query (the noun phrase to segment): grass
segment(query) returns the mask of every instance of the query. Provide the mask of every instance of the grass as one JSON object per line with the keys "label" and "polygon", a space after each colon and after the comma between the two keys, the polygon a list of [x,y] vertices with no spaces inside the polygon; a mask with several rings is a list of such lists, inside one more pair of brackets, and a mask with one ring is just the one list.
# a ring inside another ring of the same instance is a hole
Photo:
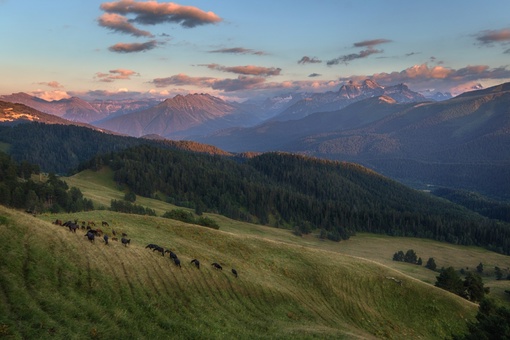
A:
{"label": "grass", "polygon": [[[476,248],[454,246],[432,241],[361,234],[341,243],[320,240],[312,235],[296,237],[290,231],[234,221],[221,216],[205,214],[219,222],[220,231],[163,218],[124,214],[101,209],[73,214],[47,214],[36,217],[0,206],[0,337],[19,339],[63,338],[68,339],[164,338],[251,339],[368,339],[377,338],[400,339],[430,339],[447,338],[466,329],[466,320],[472,320],[477,310],[476,305],[431,285],[437,274],[423,267],[390,261],[394,251],[412,249],[425,260],[433,256],[439,266],[474,267],[481,262],[506,268],[508,257]],[[111,170],[97,172],[86,171],[66,179],[70,186],[77,186],[99,208],[109,206],[110,199],[123,199],[124,193],[113,183]],[[100,238],[90,244],[81,229],[75,234],[62,227],[51,224],[56,218],[66,220],[109,222],[109,227],[98,226],[111,235],[113,229],[127,233],[132,243],[126,247],[112,240],[107,247]],[[182,263],[182,268],[177,267],[168,259],[144,247],[149,243],[156,243],[177,253]],[[153,208],[159,215],[176,207],[163,202],[139,197],[135,203]],[[489,281],[503,296],[508,281]],[[194,257],[201,261],[201,270],[189,263]],[[221,271],[212,268],[211,262],[218,262],[225,268]],[[231,274],[231,267],[240,272],[237,279]]]}
{"label": "grass", "polygon": [[[206,338],[210,339],[237,338],[246,339],[289,338],[441,338],[464,329],[466,319],[474,316],[476,306],[460,298],[373,262],[332,252],[249,235],[242,235],[195,226],[157,217],[136,216],[105,211],[42,217],[47,220],[53,217],[111,221],[112,227],[127,233],[133,242],[128,248],[115,241],[108,246],[98,240],[94,243],[87,241],[82,230],[75,234],[64,228],[26,214],[0,207],[0,214],[9,221],[0,227],[0,243],[3,256],[0,265],[2,311],[0,321],[6,334],[14,338],[43,338],[55,335],[61,338]],[[171,249],[179,255],[183,265],[179,270],[168,258],[145,248],[146,243],[157,243]],[[202,264],[200,271],[190,264],[192,258],[200,259]],[[225,270],[215,270],[209,265],[218,261]],[[235,278],[229,271],[235,266],[240,278]],[[402,280],[403,285],[397,284],[394,279]]]}

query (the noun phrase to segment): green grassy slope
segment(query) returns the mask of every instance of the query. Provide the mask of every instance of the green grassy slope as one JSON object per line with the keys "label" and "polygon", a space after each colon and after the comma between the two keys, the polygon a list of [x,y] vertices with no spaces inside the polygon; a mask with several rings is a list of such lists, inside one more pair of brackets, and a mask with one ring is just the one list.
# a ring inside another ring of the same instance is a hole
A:
{"label": "green grassy slope", "polygon": [[[83,230],[75,234],[64,228],[26,214],[0,207],[2,222],[0,229],[0,335],[16,338],[45,338],[53,336],[69,339],[94,338],[251,338],[314,338],[442,338],[465,329],[465,320],[474,317],[476,306],[460,298],[374,262],[337,253],[246,234],[242,235],[195,226],[157,217],[134,216],[101,210],[70,215],[43,216],[47,221],[57,217],[99,222],[106,219],[117,231],[127,232],[133,243],[126,247],[113,240],[108,247],[98,238],[93,244],[85,239]],[[144,247],[149,243],[156,243],[176,251],[182,262],[182,268],[177,268],[169,259]],[[202,268],[198,269],[189,264],[193,257],[202,261]],[[211,262],[218,262],[224,266],[224,271],[213,270]],[[229,270],[235,266],[240,276],[236,279]]]}

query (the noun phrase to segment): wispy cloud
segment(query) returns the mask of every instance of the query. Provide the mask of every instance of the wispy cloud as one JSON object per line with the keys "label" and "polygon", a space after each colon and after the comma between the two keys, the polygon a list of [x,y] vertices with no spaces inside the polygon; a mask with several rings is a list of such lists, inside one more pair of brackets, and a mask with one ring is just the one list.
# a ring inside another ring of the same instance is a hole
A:
{"label": "wispy cloud", "polygon": [[510,30],[508,27],[507,29],[493,30],[486,30],[479,32],[476,36],[476,40],[482,45],[491,45],[495,43],[499,43],[504,44],[510,43]]}
{"label": "wispy cloud", "polygon": [[110,47],[109,48],[110,51],[114,52],[123,53],[127,53],[140,52],[150,50],[154,48],[159,44],[156,40],[152,40],[144,43],[118,43]]}
{"label": "wispy cloud", "polygon": [[150,37],[154,36],[150,32],[138,29],[128,21],[127,17],[114,13],[106,13],[97,19],[100,26],[104,27],[116,32],[125,33],[130,34],[137,37],[143,37],[141,36]]}
{"label": "wispy cloud", "polygon": [[153,25],[161,23],[176,23],[187,28],[191,28],[202,25],[218,23],[223,20],[219,16],[212,12],[207,12],[193,6],[185,6],[169,2],[158,3],[157,1],[147,1],[121,0],[114,2],[107,2],[100,5],[101,10],[110,13],[116,13],[122,15],[135,15],[130,21],[140,24]]}
{"label": "wispy cloud", "polygon": [[193,86],[205,88],[209,88],[226,92],[231,92],[255,88],[258,85],[265,82],[265,78],[261,77],[241,76],[241,75],[233,79],[223,79],[207,77],[193,77],[183,74],[180,74],[165,78],[157,78],[152,81],[156,87],[179,86]]}
{"label": "wispy cloud", "polygon": [[48,82],[40,82],[37,84],[41,85],[45,85],[52,88],[63,88],[63,87],[59,82],[55,81],[52,81]]}
{"label": "wispy cloud", "polygon": [[131,70],[125,69],[114,69],[116,70],[111,70],[107,73],[104,73],[98,72],[95,74],[95,78],[102,82],[112,82],[116,80],[130,80],[132,75],[133,76],[139,76],[139,73],[136,72]]}
{"label": "wispy cloud", "polygon": [[307,76],[310,77],[317,77],[322,75],[317,73],[313,73]]}
{"label": "wispy cloud", "polygon": [[355,53],[341,56],[337,58],[327,61],[327,65],[329,66],[341,64],[346,64],[346,65],[353,60],[365,58],[373,54],[376,54],[383,53],[383,50],[379,50],[370,48],[369,49],[360,51],[360,53]]}
{"label": "wispy cloud", "polygon": [[322,63],[322,60],[317,59],[319,58],[313,57],[311,58],[307,56],[303,56],[298,62],[298,64],[309,64]]}
{"label": "wispy cloud", "polygon": [[262,51],[256,51],[256,50],[239,47],[235,47],[233,48],[225,48],[213,50],[209,51],[209,53],[215,53],[236,54],[243,54],[262,55],[266,55],[266,53]]}
{"label": "wispy cloud", "polygon": [[352,45],[355,47],[363,47],[361,48],[367,47],[370,49],[377,45],[381,44],[388,43],[392,42],[392,40],[384,39],[374,39],[372,40],[368,40],[357,42]]}
{"label": "wispy cloud", "polygon": [[253,66],[255,65],[237,66],[229,67],[216,64],[206,64],[198,66],[205,66],[211,69],[218,70],[223,72],[227,72],[239,74],[243,75],[264,76],[275,76],[280,75],[281,69],[273,67],[267,68],[269,67]]}

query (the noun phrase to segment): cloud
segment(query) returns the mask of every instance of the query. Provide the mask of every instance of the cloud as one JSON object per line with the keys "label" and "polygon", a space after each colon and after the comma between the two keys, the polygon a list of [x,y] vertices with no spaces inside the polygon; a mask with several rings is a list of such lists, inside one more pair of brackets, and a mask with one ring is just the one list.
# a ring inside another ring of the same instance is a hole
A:
{"label": "cloud", "polygon": [[45,85],[49,87],[56,88],[63,88],[63,87],[59,82],[55,81],[51,81],[49,82],[40,82],[37,84],[44,85]]}
{"label": "cloud", "polygon": [[72,97],[65,91],[56,90],[54,91],[47,91],[37,90],[31,92],[32,95],[47,101],[57,101],[62,99],[66,99]]}
{"label": "cloud", "polygon": [[100,72],[96,73],[95,78],[102,82],[112,82],[116,80],[130,80],[132,75],[133,76],[139,76],[139,73],[136,72],[131,70],[123,69],[118,69],[114,70],[110,70],[109,73],[102,73]]}
{"label": "cloud", "polygon": [[130,34],[137,37],[143,37],[141,36],[150,37],[154,36],[149,32],[138,29],[129,22],[127,18],[121,15],[114,13],[106,13],[98,18],[99,25],[101,26],[117,32]]}
{"label": "cloud", "polygon": [[236,54],[243,54],[262,55],[266,55],[266,53],[262,51],[257,51],[240,47],[235,47],[233,48],[225,48],[209,51],[209,53],[217,53]]}
{"label": "cloud", "polygon": [[337,65],[341,63],[346,64],[346,65],[351,61],[358,59],[365,58],[373,54],[383,53],[383,50],[379,50],[371,48],[368,48],[370,49],[360,51],[360,53],[355,53],[346,55],[327,61],[327,66]]}
{"label": "cloud", "polygon": [[311,64],[318,63],[322,63],[322,60],[320,60],[315,57],[311,58],[307,56],[303,56],[298,62],[298,64],[306,64],[313,63]]}
{"label": "cloud", "polygon": [[431,88],[438,89],[438,91],[451,91],[456,88],[462,88],[469,84],[489,79],[510,79],[510,70],[505,67],[491,68],[486,65],[470,65],[457,69],[448,68],[441,66],[436,66],[430,67],[426,64],[414,65],[401,71],[396,71],[389,73],[378,73],[371,75],[364,75],[347,77],[343,77],[338,80],[343,81],[349,81],[347,80],[360,81],[370,78],[381,84],[392,84],[405,83],[416,91],[423,91]]}
{"label": "cloud", "polygon": [[307,76],[310,77],[317,77],[322,75],[317,73],[313,73]]}
{"label": "cloud", "polygon": [[503,29],[499,30],[488,30],[482,31],[476,35],[476,38],[481,45],[491,45],[494,43],[501,43],[503,44],[510,43],[510,29]]}
{"label": "cloud", "polygon": [[152,81],[156,87],[179,86],[192,86],[204,88],[209,88],[226,92],[232,92],[241,90],[252,89],[257,85],[264,82],[266,78],[260,77],[242,76],[238,76],[238,78],[230,79],[222,79],[207,77],[193,77],[183,74],[180,74],[165,78],[157,78]]}
{"label": "cloud", "polygon": [[239,76],[235,79],[227,79],[217,80],[212,84],[212,88],[217,90],[221,90],[227,92],[231,92],[249,89],[254,89],[257,85],[265,82],[265,78],[259,77],[255,77]]}
{"label": "cloud", "polygon": [[162,78],[156,78],[151,82],[157,87],[165,87],[173,85],[182,86],[211,87],[214,82],[217,78],[205,77],[191,77],[187,75],[183,74],[179,74],[170,77]]}
{"label": "cloud", "polygon": [[370,49],[371,49],[375,46],[380,44],[392,42],[392,40],[384,39],[375,39],[373,40],[367,40],[359,42],[353,44],[354,47],[367,47]]}
{"label": "cloud", "polygon": [[115,52],[122,53],[126,53],[141,52],[153,49],[154,48],[159,44],[156,40],[152,40],[144,43],[118,43],[110,47],[109,48],[110,51]]}
{"label": "cloud", "polygon": [[198,66],[205,66],[211,69],[218,70],[224,72],[229,72],[243,75],[266,76],[275,76],[280,75],[281,69],[279,68],[269,67],[271,68],[250,65],[242,66],[237,66],[229,67],[223,66],[216,64],[207,64]]}
{"label": "cloud", "polygon": [[158,3],[157,1],[150,1],[138,2],[134,0],[121,0],[114,2],[107,2],[100,5],[100,8],[107,13],[114,13],[122,15],[134,15],[135,17],[129,21],[141,24],[152,25],[163,23],[176,23],[187,28],[191,28],[202,25],[219,23],[222,19],[213,12],[206,12],[196,7],[190,6],[184,6],[169,2]]}

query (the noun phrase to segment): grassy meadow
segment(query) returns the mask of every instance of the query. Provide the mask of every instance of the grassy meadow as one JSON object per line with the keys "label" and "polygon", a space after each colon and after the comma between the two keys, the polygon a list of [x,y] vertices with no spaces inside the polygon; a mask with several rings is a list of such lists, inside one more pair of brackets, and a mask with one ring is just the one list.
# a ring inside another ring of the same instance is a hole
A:
{"label": "grassy meadow", "polygon": [[[424,240],[397,238],[362,234],[340,243],[321,241],[312,235],[297,237],[289,231],[233,221],[221,216],[211,215],[220,225],[219,231],[164,218],[124,214],[105,210],[111,199],[123,199],[124,193],[111,181],[112,173],[106,169],[98,173],[87,171],[66,179],[69,185],[79,187],[86,197],[93,200],[97,210],[72,214],[45,214],[36,217],[0,206],[0,337],[15,339],[119,339],[123,338],[152,339],[170,338],[181,339],[309,339],[313,338],[350,339],[430,339],[447,338],[466,329],[466,321],[474,319],[478,306],[432,285],[437,274],[423,267],[390,261],[394,252],[413,248],[424,261],[433,256],[439,266],[474,267],[481,262],[506,268],[510,263],[507,257],[477,248],[460,247]],[[54,219],[92,221],[111,236],[112,229],[126,233],[132,242],[127,246],[111,240],[108,246],[98,237],[93,244],[88,241],[83,230],[72,233],[67,228],[51,224]],[[136,203],[154,209],[158,216],[175,207],[160,201],[138,197]],[[180,257],[182,268],[175,266],[168,255],[164,256],[145,247],[151,242],[172,250]],[[493,281],[487,276],[487,283],[503,293],[508,281]],[[202,262],[199,270],[189,262],[195,258]],[[223,270],[213,269],[212,262],[221,263]],[[232,275],[231,268],[238,270],[239,278]],[[110,227],[101,227],[101,221],[107,221]]]}

